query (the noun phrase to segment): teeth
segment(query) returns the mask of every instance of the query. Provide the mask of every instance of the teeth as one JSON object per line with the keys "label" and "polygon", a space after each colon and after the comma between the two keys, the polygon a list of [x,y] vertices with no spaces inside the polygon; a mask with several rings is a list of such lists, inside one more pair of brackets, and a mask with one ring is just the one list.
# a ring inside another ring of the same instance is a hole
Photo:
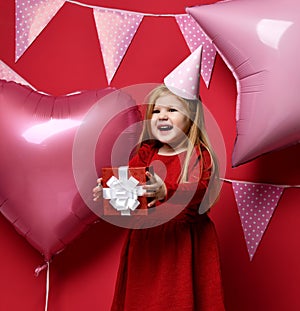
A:
{"label": "teeth", "polygon": [[168,125],[160,125],[162,126],[158,126],[158,129],[162,131],[167,131],[172,129],[172,126]]}

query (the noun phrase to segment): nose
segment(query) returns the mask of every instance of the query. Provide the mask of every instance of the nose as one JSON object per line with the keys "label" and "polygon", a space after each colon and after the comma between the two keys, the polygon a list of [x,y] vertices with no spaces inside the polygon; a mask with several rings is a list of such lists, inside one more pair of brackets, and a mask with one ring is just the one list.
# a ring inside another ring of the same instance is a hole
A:
{"label": "nose", "polygon": [[159,114],[159,119],[162,120],[167,120],[168,118],[168,116],[167,111],[163,110],[161,110]]}

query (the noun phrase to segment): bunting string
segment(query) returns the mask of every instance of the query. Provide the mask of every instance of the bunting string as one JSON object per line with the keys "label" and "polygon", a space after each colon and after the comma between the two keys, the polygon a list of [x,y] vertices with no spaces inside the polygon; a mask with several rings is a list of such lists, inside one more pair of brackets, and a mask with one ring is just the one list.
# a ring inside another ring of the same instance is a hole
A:
{"label": "bunting string", "polygon": [[142,14],[143,16],[158,17],[172,17],[188,15],[186,13],[178,14],[160,14],[150,13],[138,12],[134,11],[126,10],[111,8],[97,6],[85,4],[76,1],[70,0],[66,0],[66,2],[67,2],[81,6],[94,9],[104,9],[110,11],[124,13],[129,14],[127,13],[136,14]]}
{"label": "bunting string", "polygon": [[131,11],[85,4],[72,0],[15,0],[16,10],[16,40],[15,61],[19,59],[53,18],[66,2],[93,10],[93,13],[98,35],[99,45],[102,53],[107,80],[109,85],[110,84],[122,61],[144,17],[171,17],[175,18],[182,35],[191,53],[202,44],[201,75],[207,87],[209,86],[216,54],[216,49],[211,41],[202,30],[197,22],[189,15],[185,13],[179,14],[160,14]]}
{"label": "bunting string", "polygon": [[220,180],[224,181],[229,183],[238,182],[246,184],[250,184],[263,185],[268,185],[277,187],[286,188],[300,188],[300,185],[294,185],[278,184],[262,183],[252,182],[248,181],[236,180],[224,178],[220,178]]}

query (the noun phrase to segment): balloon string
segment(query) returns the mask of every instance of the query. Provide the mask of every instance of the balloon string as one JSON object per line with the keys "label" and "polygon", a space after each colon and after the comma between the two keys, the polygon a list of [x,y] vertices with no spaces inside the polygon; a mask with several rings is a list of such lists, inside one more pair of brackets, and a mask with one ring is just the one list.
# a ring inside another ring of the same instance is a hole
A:
{"label": "balloon string", "polygon": [[48,260],[47,265],[46,281],[46,290],[45,305],[45,311],[49,310],[48,309],[48,301],[49,295],[50,279],[50,264]]}
{"label": "balloon string", "polygon": [[46,277],[46,286],[45,303],[45,311],[49,310],[48,309],[49,290],[50,288],[50,263],[48,260],[46,263],[40,266],[35,269],[35,276],[38,276],[40,272],[46,268],[47,268]]}

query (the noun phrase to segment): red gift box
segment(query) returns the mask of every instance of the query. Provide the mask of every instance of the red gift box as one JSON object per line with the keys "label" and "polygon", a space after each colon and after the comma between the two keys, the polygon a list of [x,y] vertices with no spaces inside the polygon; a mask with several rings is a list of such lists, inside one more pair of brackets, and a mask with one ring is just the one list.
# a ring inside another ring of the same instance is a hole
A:
{"label": "red gift box", "polygon": [[104,215],[147,215],[148,211],[147,207],[148,199],[141,195],[143,191],[142,186],[148,179],[145,173],[152,170],[150,167],[127,167],[112,167],[102,168],[103,203]]}

